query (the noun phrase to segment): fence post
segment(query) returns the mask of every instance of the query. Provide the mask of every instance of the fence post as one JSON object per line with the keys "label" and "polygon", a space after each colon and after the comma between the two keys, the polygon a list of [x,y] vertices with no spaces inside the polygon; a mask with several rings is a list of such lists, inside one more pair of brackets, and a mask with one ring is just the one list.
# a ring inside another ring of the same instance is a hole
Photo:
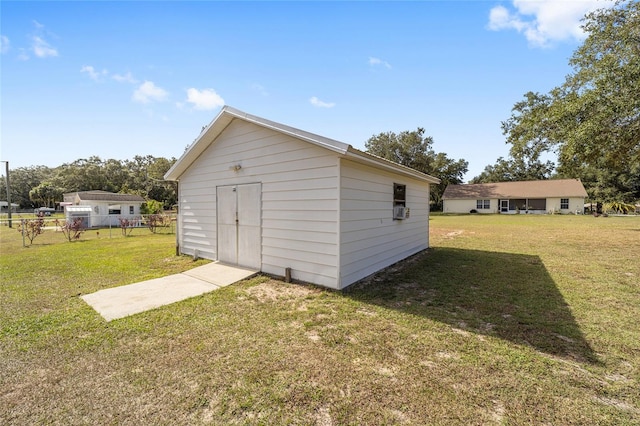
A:
{"label": "fence post", "polygon": [[12,212],[10,186],[9,166],[9,162],[7,161],[5,162],[6,166],[6,187],[7,197],[8,219],[8,227],[12,229]]}

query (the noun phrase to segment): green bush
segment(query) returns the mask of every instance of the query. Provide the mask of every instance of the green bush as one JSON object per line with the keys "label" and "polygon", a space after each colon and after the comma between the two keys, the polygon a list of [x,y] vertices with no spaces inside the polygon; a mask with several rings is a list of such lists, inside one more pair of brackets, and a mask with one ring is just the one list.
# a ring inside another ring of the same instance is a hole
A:
{"label": "green bush", "polygon": [[149,200],[147,201],[141,205],[141,214],[158,214],[163,212],[163,203],[160,202],[155,200]]}

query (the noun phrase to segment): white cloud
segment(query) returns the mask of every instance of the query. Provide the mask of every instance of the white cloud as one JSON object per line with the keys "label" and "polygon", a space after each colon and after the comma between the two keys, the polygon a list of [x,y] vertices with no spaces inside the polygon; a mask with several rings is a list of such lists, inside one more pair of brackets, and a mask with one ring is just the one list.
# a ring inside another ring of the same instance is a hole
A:
{"label": "white cloud", "polygon": [[324,108],[331,108],[335,106],[336,104],[332,102],[330,103],[324,102],[320,100],[316,97],[314,96],[309,99],[309,102],[313,105],[317,107]]}
{"label": "white cloud", "polygon": [[36,57],[42,58],[49,57],[54,57],[58,56],[58,51],[40,36],[32,36],[32,44],[31,48]]}
{"label": "white cloud", "polygon": [[55,34],[51,33],[50,31],[46,30],[44,25],[34,19],[32,22],[35,28],[34,34],[30,36],[31,44],[30,48],[34,55],[39,58],[54,57],[58,57],[58,50],[49,43],[45,38],[45,36],[50,37],[50,36],[56,38]]}
{"label": "white cloud", "polygon": [[390,64],[387,62],[379,58],[375,57],[369,57],[369,58],[368,62],[370,66],[382,66],[388,69],[392,68]]}
{"label": "white cloud", "polygon": [[186,102],[191,103],[195,109],[200,110],[209,110],[214,109],[218,107],[224,106],[224,102],[223,98],[219,95],[212,89],[206,89],[200,90],[193,88],[189,88],[187,91],[187,98]]}
{"label": "white cloud", "polygon": [[133,84],[135,84],[138,82],[133,76],[131,73],[130,71],[123,75],[121,74],[114,74],[110,77],[118,82],[125,82]]}
{"label": "white cloud", "polygon": [[168,92],[165,90],[157,86],[151,81],[144,81],[134,92],[132,99],[137,102],[145,104],[154,101],[158,102],[166,100],[168,96]]}
{"label": "white cloud", "polygon": [[10,48],[10,43],[9,38],[3,35],[1,36],[0,37],[0,53],[2,53],[3,54],[8,52]]}
{"label": "white cloud", "polygon": [[108,75],[108,71],[104,68],[101,72],[97,71],[93,66],[91,66],[86,65],[81,68],[80,72],[88,74],[90,78],[96,81],[98,81],[104,76]]}
{"label": "white cloud", "polygon": [[506,30],[514,30],[523,34],[532,46],[544,47],[555,41],[574,40],[582,40],[586,36],[580,27],[582,18],[588,13],[599,8],[610,6],[610,4],[595,0],[574,1],[542,0],[535,1],[527,0],[513,0],[514,11],[510,11],[506,7],[499,5],[492,8],[489,14],[488,28],[495,31]]}

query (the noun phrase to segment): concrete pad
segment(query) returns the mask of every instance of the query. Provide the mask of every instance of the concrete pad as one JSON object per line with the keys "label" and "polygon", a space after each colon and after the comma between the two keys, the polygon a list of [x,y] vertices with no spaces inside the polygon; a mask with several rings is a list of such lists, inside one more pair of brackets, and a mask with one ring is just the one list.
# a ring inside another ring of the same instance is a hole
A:
{"label": "concrete pad", "polygon": [[222,263],[213,262],[208,264],[185,271],[183,274],[208,282],[220,287],[224,287],[257,274],[258,271],[236,266],[227,265]]}
{"label": "concrete pad", "polygon": [[257,271],[216,263],[211,263],[182,273],[123,286],[103,290],[80,297],[97,311],[105,320],[109,321],[156,308],[210,292],[257,274]]}

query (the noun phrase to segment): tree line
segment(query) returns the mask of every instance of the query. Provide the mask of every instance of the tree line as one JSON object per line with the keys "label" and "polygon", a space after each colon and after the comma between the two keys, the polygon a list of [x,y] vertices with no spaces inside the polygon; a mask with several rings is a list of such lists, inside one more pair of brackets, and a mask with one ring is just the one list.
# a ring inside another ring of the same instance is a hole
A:
{"label": "tree line", "polygon": [[[146,199],[148,203],[161,203],[164,209],[168,209],[177,203],[176,183],[163,180],[163,176],[175,162],[175,158],[159,158],[148,155],[122,161],[113,159],[103,160],[96,156],[64,164],[58,167],[34,166],[17,168],[10,171],[10,180],[11,202],[19,205],[20,209],[31,209],[39,207],[55,207],[63,198],[63,194],[79,191],[100,190],[118,193],[137,194]],[[366,145],[369,152],[413,168],[440,178],[442,182],[431,191],[431,202],[436,206],[440,204],[443,191],[449,183],[460,183],[467,170],[468,163],[464,160],[451,160],[443,153],[437,153],[432,150],[433,138],[424,135],[424,129],[420,128],[415,131],[407,131],[396,134],[392,132],[383,133],[368,140]],[[6,182],[4,178],[0,181],[0,199],[6,199]]]}
{"label": "tree line", "polygon": [[[149,201],[155,200],[161,203],[166,210],[170,208],[177,202],[176,183],[164,181],[163,176],[175,162],[175,158],[169,159],[147,155],[148,156],[136,156],[129,160],[102,159],[96,156],[67,163],[57,167],[35,166],[15,168],[10,170],[10,188],[11,202],[19,205],[20,210],[41,207],[55,207],[63,198],[63,194],[79,191],[100,190],[118,193],[137,194]],[[6,179],[0,181],[0,194],[6,194]]]}

